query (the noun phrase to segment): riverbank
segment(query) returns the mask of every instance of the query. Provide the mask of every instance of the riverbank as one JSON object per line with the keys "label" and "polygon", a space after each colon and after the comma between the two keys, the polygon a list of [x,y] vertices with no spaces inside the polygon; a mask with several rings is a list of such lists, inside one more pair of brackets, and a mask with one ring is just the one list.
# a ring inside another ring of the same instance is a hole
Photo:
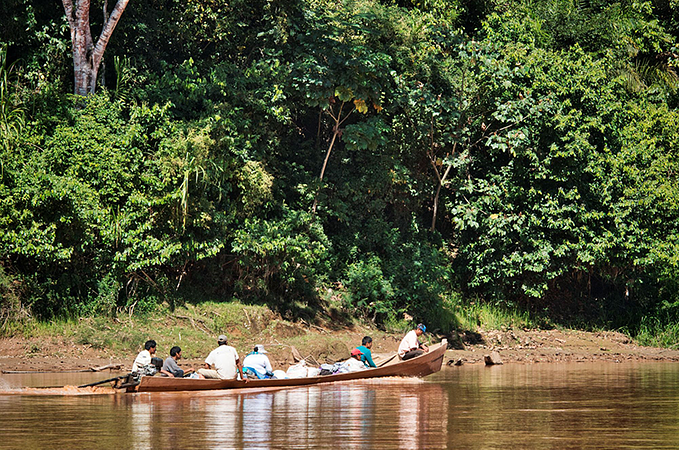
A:
{"label": "riverbank", "polygon": [[492,330],[479,332],[481,342],[469,345],[459,350],[449,350],[446,354],[452,362],[460,361],[464,363],[484,363],[484,355],[497,350],[504,363],[547,363],[570,362],[592,362],[601,361],[618,363],[628,361],[662,361],[669,362],[679,361],[679,350],[643,346],[639,345],[623,333],[615,332],[589,332],[577,330],[555,330]]}
{"label": "riverbank", "polygon": [[[185,359],[179,363],[185,367],[198,367],[211,349],[215,347],[217,334],[226,333],[232,344],[243,357],[256,344],[264,344],[274,367],[284,369],[301,357],[314,365],[346,358],[353,347],[359,345],[363,336],[370,335],[374,339],[373,353],[394,353],[406,329],[386,332],[359,325],[338,325],[330,320],[313,325],[304,321],[288,322],[265,308],[235,304],[225,307],[208,306],[180,309],[166,315],[143,318],[126,317],[114,319],[91,318],[47,326],[26,328],[18,336],[0,338],[0,372],[41,372],[86,371],[109,366],[127,370],[146,339],[155,339],[158,343],[158,356],[165,358],[173,345],[181,345]],[[574,330],[533,330],[532,329],[479,330],[446,336],[427,334],[424,339],[435,343],[445,336],[453,347],[446,352],[444,364],[483,364],[484,356],[496,350],[505,364],[572,362],[679,361],[679,350],[640,346],[624,334],[615,332],[589,332]]]}

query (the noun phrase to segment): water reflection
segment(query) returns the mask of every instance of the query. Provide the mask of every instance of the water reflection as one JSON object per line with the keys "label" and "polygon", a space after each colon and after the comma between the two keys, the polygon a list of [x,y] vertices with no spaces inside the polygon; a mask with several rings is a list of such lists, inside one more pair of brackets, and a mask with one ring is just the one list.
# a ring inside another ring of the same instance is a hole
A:
{"label": "water reflection", "polygon": [[272,427],[273,401],[274,397],[266,393],[260,393],[243,397],[243,434],[245,441],[245,445],[249,448],[269,448],[271,439]]}
{"label": "water reflection", "polygon": [[460,448],[476,449],[497,448],[507,444],[517,448],[563,449],[596,448],[676,448],[679,441],[679,428],[676,417],[679,394],[679,366],[675,364],[578,364],[509,366],[488,368],[476,367],[461,371],[450,371],[446,373],[448,383],[457,386],[456,403],[449,410],[449,431]]}
{"label": "water reflection", "polygon": [[[332,384],[266,392],[249,393],[245,392],[149,394],[117,395],[113,404],[121,415],[116,427],[129,437],[129,443],[140,449],[195,447],[226,449],[235,448],[255,449],[276,448],[345,448],[352,449],[375,448],[445,448],[447,440],[446,414],[448,394],[440,385],[425,383],[418,380],[390,380],[384,383],[357,382]],[[125,411],[129,412],[129,417],[122,417]]]}
{"label": "water reflection", "polygon": [[505,448],[540,449],[596,448],[676,448],[679,441],[679,364],[593,365],[571,364],[448,368],[424,381],[395,379],[357,381],[273,391],[240,391],[185,393],[121,394],[77,396],[59,395],[0,395],[0,409],[3,413],[0,429],[0,449],[124,448],[145,449],[190,448],[213,449],[319,448],[377,449],[446,448],[482,449]]}
{"label": "water reflection", "polygon": [[152,430],[153,412],[153,405],[147,402],[140,402],[132,402],[130,406],[131,416],[131,431],[137,444],[136,447],[140,450],[147,450],[152,448],[153,436]]}
{"label": "water reflection", "polygon": [[416,448],[418,440],[417,438],[419,405],[417,396],[409,395],[404,395],[400,397],[399,418],[399,441],[402,448]]}

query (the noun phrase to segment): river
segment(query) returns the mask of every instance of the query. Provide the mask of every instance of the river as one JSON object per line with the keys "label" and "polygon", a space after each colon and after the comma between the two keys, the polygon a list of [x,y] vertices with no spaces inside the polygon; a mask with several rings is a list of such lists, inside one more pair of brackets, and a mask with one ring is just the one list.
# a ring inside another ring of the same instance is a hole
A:
{"label": "river", "polygon": [[22,387],[76,385],[109,377],[105,374],[0,375],[0,449],[52,449],[75,448],[110,449],[266,449],[270,448],[421,449],[457,448],[464,449],[643,449],[679,448],[679,363],[570,363],[520,365],[447,367],[423,380],[394,378],[346,382],[270,391],[77,395],[78,389],[26,389]]}

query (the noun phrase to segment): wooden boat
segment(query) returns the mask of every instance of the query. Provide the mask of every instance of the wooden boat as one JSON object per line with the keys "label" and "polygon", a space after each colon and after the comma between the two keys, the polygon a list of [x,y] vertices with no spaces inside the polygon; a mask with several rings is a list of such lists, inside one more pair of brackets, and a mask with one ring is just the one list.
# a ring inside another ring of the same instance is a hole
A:
{"label": "wooden boat", "polygon": [[448,341],[444,339],[441,343],[431,346],[429,352],[410,360],[400,361],[397,357],[387,361],[380,367],[355,372],[311,377],[286,379],[257,379],[245,381],[239,380],[204,379],[174,378],[155,376],[142,377],[138,385],[126,387],[128,392],[159,392],[232,389],[291,387],[358,379],[366,379],[382,377],[422,377],[440,371]]}

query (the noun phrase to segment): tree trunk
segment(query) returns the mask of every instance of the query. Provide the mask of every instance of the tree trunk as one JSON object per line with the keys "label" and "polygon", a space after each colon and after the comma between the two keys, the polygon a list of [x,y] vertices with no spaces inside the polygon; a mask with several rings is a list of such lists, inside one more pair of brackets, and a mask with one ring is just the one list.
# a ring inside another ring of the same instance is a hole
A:
{"label": "tree trunk", "polygon": [[100,35],[95,44],[92,38],[89,19],[90,7],[90,0],[76,0],[74,8],[73,0],[62,0],[71,33],[74,68],[74,94],[84,96],[95,92],[97,76],[104,52],[112,34],[129,1],[130,0],[118,0],[112,12],[106,21]]}
{"label": "tree trunk", "polygon": [[[336,124],[333,130],[333,136],[326,154],[319,179],[322,182],[329,157],[337,137],[339,133],[338,125]],[[312,207],[312,214],[315,214],[316,212],[318,201],[318,196],[320,188],[316,193]]]}
{"label": "tree trunk", "polygon": [[[439,173],[439,169],[436,162],[437,162],[436,156],[433,150],[433,138],[432,140],[432,145],[430,149],[429,157],[437,178],[437,186],[435,195],[433,201],[433,211],[430,231],[435,231],[439,199],[441,189],[445,184],[448,176],[453,165],[449,163],[442,177]],[[452,152],[445,156],[449,156],[455,154],[457,143],[455,143]]]}
{"label": "tree trunk", "polygon": [[[345,102],[342,102],[339,109],[339,112],[335,115],[332,110],[332,105],[328,108],[327,112],[334,119],[333,133],[324,161],[320,174],[319,181],[322,182],[329,158],[330,155],[337,137],[341,135],[340,127],[347,119],[355,109],[354,107],[343,119],[342,117],[342,113]],[[318,195],[320,191],[320,186],[315,195],[312,207],[312,214],[316,213],[318,201]],[[319,119],[319,133],[320,131],[320,117]]]}

